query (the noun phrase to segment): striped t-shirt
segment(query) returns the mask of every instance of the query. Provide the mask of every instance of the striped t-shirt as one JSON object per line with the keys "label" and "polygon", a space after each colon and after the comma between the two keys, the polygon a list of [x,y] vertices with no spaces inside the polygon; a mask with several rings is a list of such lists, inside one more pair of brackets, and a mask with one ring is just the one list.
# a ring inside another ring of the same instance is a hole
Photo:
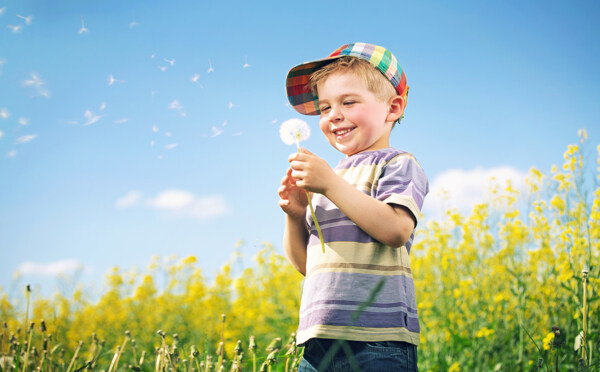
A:
{"label": "striped t-shirt", "polygon": [[[325,253],[322,252],[319,238],[310,213],[307,211],[307,220],[310,230],[307,252],[306,278],[304,282],[297,339],[299,346],[312,338],[322,338],[361,341],[404,341],[418,346],[419,340],[419,326],[414,286],[408,254],[414,238],[414,232],[403,247],[391,247],[376,241],[347,217],[328,199],[315,192],[312,201],[322,232],[325,244]],[[341,160],[335,170],[337,174],[366,194],[387,204],[401,205],[407,208],[418,222],[424,198],[428,191],[428,183],[425,173],[411,154],[390,148],[360,153]]]}

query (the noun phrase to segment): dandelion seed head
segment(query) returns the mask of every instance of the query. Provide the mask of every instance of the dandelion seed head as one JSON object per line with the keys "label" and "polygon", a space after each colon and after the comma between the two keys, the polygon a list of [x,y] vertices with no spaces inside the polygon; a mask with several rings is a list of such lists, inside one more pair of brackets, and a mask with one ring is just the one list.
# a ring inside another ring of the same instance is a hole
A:
{"label": "dandelion seed head", "polygon": [[295,118],[284,121],[281,125],[280,128],[280,136],[283,142],[288,145],[293,145],[299,142],[307,140],[310,136],[310,128],[308,124],[304,121],[300,119]]}

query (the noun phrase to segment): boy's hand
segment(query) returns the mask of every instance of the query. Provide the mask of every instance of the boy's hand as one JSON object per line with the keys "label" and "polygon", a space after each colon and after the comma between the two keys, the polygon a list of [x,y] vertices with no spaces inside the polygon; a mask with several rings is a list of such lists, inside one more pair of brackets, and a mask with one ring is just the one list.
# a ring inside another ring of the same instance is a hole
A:
{"label": "boy's hand", "polygon": [[289,160],[292,170],[291,174],[297,186],[309,191],[324,194],[326,193],[327,189],[337,177],[336,173],[332,169],[325,160],[313,154],[304,148],[300,148],[300,152],[290,155]]}
{"label": "boy's hand", "polygon": [[279,205],[284,212],[294,219],[303,219],[306,214],[306,209],[308,202],[306,191],[298,186],[292,176],[292,169],[288,168],[285,176],[283,177],[280,188],[278,190],[278,194],[280,198]]}

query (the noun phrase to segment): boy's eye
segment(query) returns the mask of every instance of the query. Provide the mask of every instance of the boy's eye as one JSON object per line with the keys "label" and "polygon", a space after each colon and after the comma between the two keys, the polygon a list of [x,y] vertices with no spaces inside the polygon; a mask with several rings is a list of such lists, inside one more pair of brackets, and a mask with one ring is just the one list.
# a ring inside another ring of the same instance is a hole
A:
{"label": "boy's eye", "polygon": [[357,102],[353,101],[346,101],[345,100],[344,105],[349,106],[347,105],[351,105]]}
{"label": "boy's eye", "polygon": [[320,108],[321,113],[322,112],[325,112],[329,110],[330,108],[330,106],[324,106]]}

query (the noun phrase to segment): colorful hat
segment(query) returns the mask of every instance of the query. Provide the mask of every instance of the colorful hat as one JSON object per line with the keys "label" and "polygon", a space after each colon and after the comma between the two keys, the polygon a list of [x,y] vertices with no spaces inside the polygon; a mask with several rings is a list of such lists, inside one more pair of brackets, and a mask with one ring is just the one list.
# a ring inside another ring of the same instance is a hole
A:
{"label": "colorful hat", "polygon": [[306,62],[291,69],[288,73],[286,80],[286,86],[288,99],[295,110],[302,114],[309,115],[316,115],[320,114],[318,106],[318,96],[312,93],[309,82],[312,74],[322,67],[336,59],[345,56],[351,56],[363,59],[375,66],[392,84],[400,96],[406,98],[408,91],[408,87],[405,75],[399,63],[391,52],[380,46],[364,43],[353,43],[342,46],[337,49],[326,58],[310,62]]}

